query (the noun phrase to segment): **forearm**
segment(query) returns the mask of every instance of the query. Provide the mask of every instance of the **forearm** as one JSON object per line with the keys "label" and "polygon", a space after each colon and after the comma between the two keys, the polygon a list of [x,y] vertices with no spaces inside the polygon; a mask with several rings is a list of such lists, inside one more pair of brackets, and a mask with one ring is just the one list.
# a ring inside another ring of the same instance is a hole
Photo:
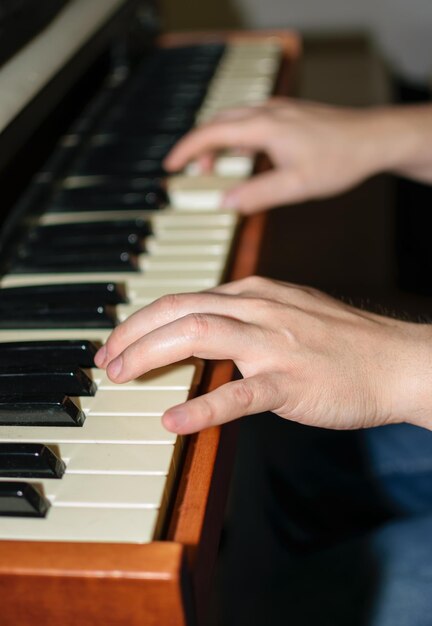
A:
{"label": "forearm", "polygon": [[370,138],[369,145],[372,172],[388,171],[426,183],[432,183],[432,105],[421,105],[390,107],[370,110],[364,117],[364,135]]}

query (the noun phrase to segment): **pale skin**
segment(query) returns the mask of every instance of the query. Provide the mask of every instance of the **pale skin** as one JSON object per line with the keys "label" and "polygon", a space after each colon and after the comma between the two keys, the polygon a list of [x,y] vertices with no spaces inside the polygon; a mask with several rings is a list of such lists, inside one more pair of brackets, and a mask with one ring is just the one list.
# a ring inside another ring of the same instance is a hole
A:
{"label": "pale skin", "polygon": [[[150,370],[193,356],[208,359],[232,359],[244,377],[167,411],[162,418],[166,428],[174,432],[187,434],[253,413],[272,411],[284,418],[313,426],[340,429],[368,427],[404,421],[432,429],[432,325],[405,322],[358,310],[313,289],[254,277],[203,292],[164,297],[139,311],[115,329],[95,360],[115,383],[124,383]],[[166,166],[176,170],[197,157],[207,169],[219,149],[230,147],[266,152],[273,161],[274,170],[242,184],[226,198],[226,204],[246,213],[276,205],[335,194],[380,171],[395,171],[425,182],[432,182],[432,106],[360,111],[335,109],[307,103],[300,104],[278,99],[264,106],[226,112],[216,120],[186,136],[167,157]]]}
{"label": "pale skin", "polygon": [[231,148],[265,152],[275,165],[273,170],[255,177],[236,188],[225,199],[225,206],[246,213],[290,203],[333,195],[345,190],[368,177],[381,171],[394,171],[427,183],[432,183],[432,106],[390,107],[363,109],[336,108],[319,104],[275,98],[263,106],[238,108],[224,112],[211,122],[190,133],[179,142],[165,161],[166,168],[171,171],[181,170],[190,160],[198,159],[204,169],[211,168],[212,159],[220,149]]}

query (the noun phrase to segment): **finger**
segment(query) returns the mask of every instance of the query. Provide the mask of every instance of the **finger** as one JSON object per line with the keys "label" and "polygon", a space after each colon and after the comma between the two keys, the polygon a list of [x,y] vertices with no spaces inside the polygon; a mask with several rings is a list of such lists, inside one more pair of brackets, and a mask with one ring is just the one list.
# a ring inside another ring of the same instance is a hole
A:
{"label": "finger", "polygon": [[[230,109],[226,109],[218,113],[208,122],[200,127],[200,129],[210,124],[214,124],[229,121],[240,120],[255,115],[257,106],[250,105],[250,106],[239,107]],[[212,172],[214,168],[214,163],[216,156],[216,152],[208,152],[197,157],[197,158],[194,162],[194,170],[200,174],[204,174]],[[245,154],[252,155],[253,151],[246,149],[235,149],[234,154]]]}
{"label": "finger", "polygon": [[213,171],[214,165],[214,159],[213,155],[209,154],[200,157],[199,162],[199,168],[200,166],[202,172],[205,173],[209,173]]}
{"label": "finger", "polygon": [[195,160],[191,161],[187,166],[186,173],[189,176],[199,176],[213,173],[215,160],[217,155],[212,153],[207,153],[200,156]]}
{"label": "finger", "polygon": [[285,169],[283,170],[274,170],[254,177],[242,184],[231,189],[225,196],[222,202],[222,207],[228,209],[234,209],[244,214],[251,214],[261,210],[268,209],[278,205],[294,203],[304,200],[307,196],[307,191],[303,180],[295,169]]}
{"label": "finger", "polygon": [[224,109],[214,115],[209,121],[209,123],[212,123],[224,121],[229,121],[240,120],[251,116],[252,115],[256,115],[257,109],[262,110],[265,108],[260,104],[250,104],[252,105],[241,106]]}
{"label": "finger", "polygon": [[253,313],[253,307],[245,307],[242,299],[236,296],[225,294],[218,294],[210,292],[168,295],[161,298],[133,314],[113,331],[104,346],[100,349],[95,357],[95,364],[99,367],[106,367],[109,361],[114,359],[130,345],[143,336],[165,325],[191,314],[208,314],[228,316],[246,321],[251,321]]}
{"label": "finger", "polygon": [[170,431],[180,434],[190,434],[209,427],[226,423],[243,416],[277,409],[282,404],[281,393],[275,386],[270,375],[260,375],[225,384],[213,391],[172,408],[165,412],[162,419],[163,425]]}
{"label": "finger", "polygon": [[243,363],[243,357],[247,351],[251,359],[255,357],[259,348],[259,341],[255,337],[254,327],[234,319],[216,315],[200,314],[191,314],[176,320],[152,331],[126,347],[124,351],[107,365],[107,373],[112,382],[123,383],[129,381],[151,370],[183,360],[193,356],[206,359],[230,359]]}
{"label": "finger", "polygon": [[164,160],[164,167],[169,171],[177,171],[181,169],[189,162],[204,154],[214,152],[226,148],[251,148],[255,150],[261,150],[267,136],[263,125],[259,123],[255,116],[242,120],[233,120],[206,124],[192,131],[180,140]]}
{"label": "finger", "polygon": [[216,165],[216,172],[217,170],[217,159],[219,158],[223,159],[227,157],[229,158],[234,157],[248,157],[249,159],[253,159],[255,153],[251,150],[246,148],[236,148],[228,151],[223,151],[219,154],[213,153],[207,153],[198,157],[197,160],[192,162],[194,166],[192,171],[200,175],[204,174],[208,174],[214,171]]}

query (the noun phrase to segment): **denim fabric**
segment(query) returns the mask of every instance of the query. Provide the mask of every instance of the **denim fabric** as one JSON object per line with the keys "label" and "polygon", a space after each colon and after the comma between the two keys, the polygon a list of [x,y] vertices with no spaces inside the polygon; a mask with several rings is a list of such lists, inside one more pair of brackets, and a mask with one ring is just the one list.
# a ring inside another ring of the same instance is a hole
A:
{"label": "denim fabric", "polygon": [[243,422],[238,460],[219,569],[219,615],[214,615],[211,623],[227,626],[432,626],[432,433],[405,424],[355,432],[334,432],[291,424],[270,414],[249,417]]}

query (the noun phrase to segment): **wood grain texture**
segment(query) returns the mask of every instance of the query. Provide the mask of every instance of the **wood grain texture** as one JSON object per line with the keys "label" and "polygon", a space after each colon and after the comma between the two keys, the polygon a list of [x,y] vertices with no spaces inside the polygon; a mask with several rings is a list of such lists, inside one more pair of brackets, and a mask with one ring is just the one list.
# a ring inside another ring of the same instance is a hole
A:
{"label": "wood grain texture", "polygon": [[0,554],[0,583],[1,615],[0,622],[2,626],[31,625],[38,623],[49,625],[75,626],[80,623],[89,626],[111,625],[116,626],[124,625],[133,626],[169,624],[182,626],[186,624],[185,606],[186,584],[183,546],[168,542],[141,545],[2,542]]}

